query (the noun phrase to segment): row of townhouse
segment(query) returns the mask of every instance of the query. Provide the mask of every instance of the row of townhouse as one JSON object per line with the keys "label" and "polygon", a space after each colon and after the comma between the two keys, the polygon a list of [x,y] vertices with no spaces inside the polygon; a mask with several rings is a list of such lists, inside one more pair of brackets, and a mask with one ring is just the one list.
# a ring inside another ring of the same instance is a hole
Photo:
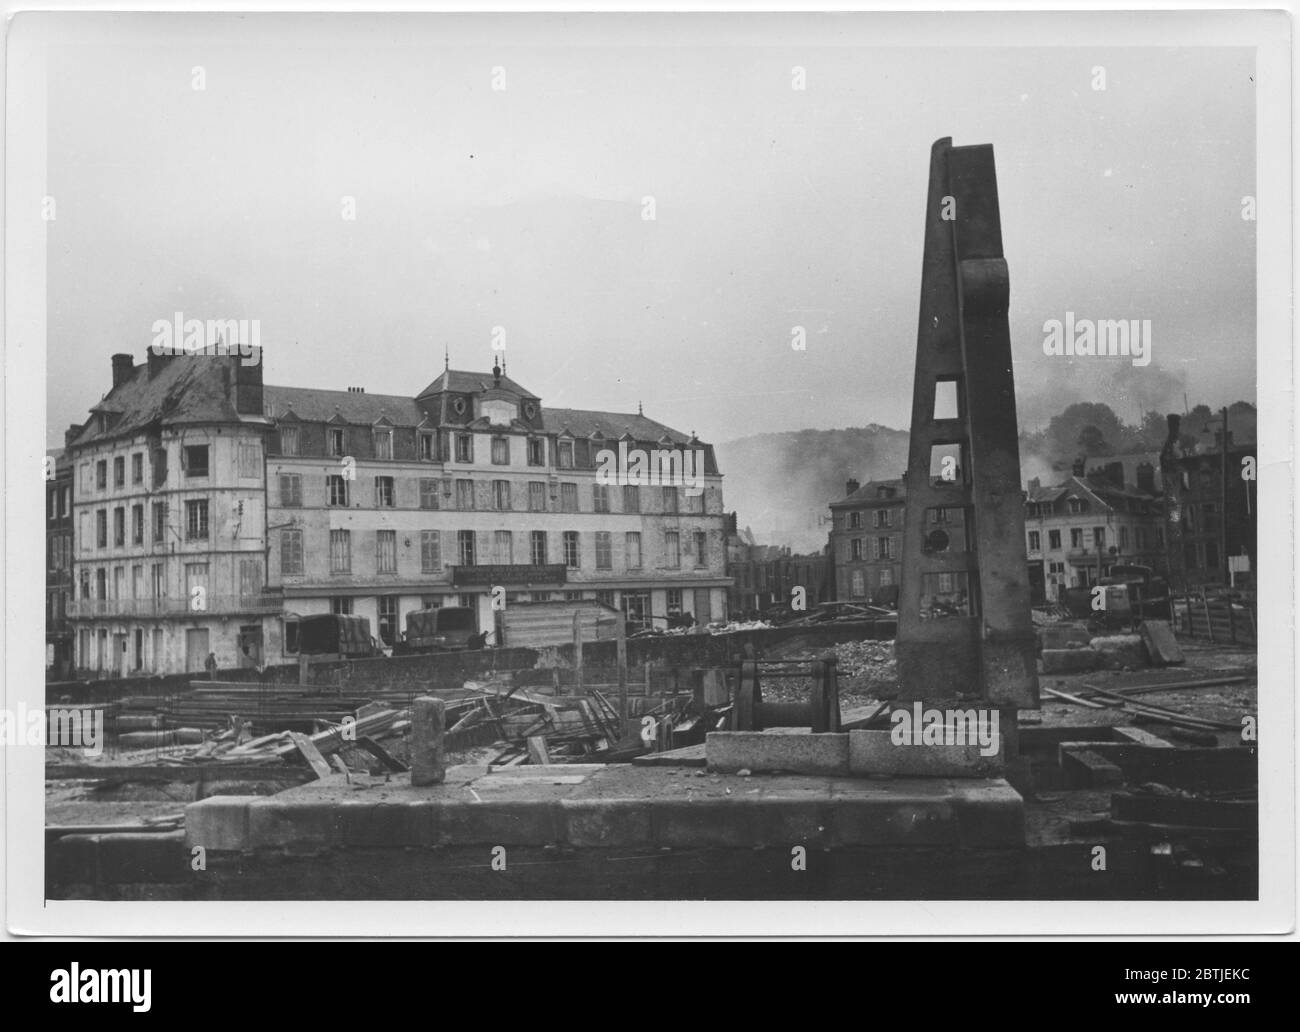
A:
{"label": "row of townhouse", "polygon": [[1126,484],[1122,467],[1113,462],[1084,476],[1080,467],[1059,484],[1044,487],[1038,479],[1030,479],[1025,498],[1026,549],[1031,597],[1035,603],[1058,601],[1064,588],[1090,587],[1115,564],[1146,565],[1162,575],[1167,570],[1163,499],[1155,491],[1148,464],[1142,468],[1137,485]]}
{"label": "row of townhouse", "polygon": [[[494,593],[507,604],[563,598],[595,598],[621,609],[635,626],[663,626],[669,617],[690,612],[701,624],[727,617],[721,478],[711,446],[640,414],[544,408],[539,398],[502,374],[446,370],[414,398],[263,385],[261,364],[230,356],[150,356],[138,367],[129,355],[113,356],[114,385],[86,424],[68,431],[67,448],[74,475],[76,597],[70,605],[78,668],[119,673],[198,671],[211,656],[222,667],[282,662],[294,655],[296,620],[311,613],[346,612],[366,616],[378,640],[395,643],[409,611],[434,604],[473,607],[483,630],[494,629]],[[639,453],[659,458],[665,475],[617,466],[611,478],[608,458]]]}

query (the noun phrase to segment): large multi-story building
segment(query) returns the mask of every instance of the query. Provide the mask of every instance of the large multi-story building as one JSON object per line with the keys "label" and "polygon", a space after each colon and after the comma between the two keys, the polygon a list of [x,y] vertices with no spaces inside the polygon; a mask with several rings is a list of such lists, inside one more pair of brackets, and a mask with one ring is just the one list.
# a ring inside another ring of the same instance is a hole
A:
{"label": "large multi-story building", "polygon": [[[850,478],[846,484],[846,497],[830,503],[832,518],[829,544],[834,572],[835,598],[839,601],[873,601],[889,605],[896,604],[901,567],[902,519],[906,496],[905,485],[902,479],[871,481],[864,484]],[[946,514],[937,509],[938,518],[946,518]]]}
{"label": "large multi-story building", "polygon": [[1057,485],[1044,487],[1038,478],[1029,481],[1025,505],[1026,547],[1031,595],[1035,603],[1057,601],[1063,588],[1092,586],[1115,563],[1146,565],[1163,574],[1166,568],[1162,501],[1155,492],[1150,463],[1139,466],[1139,485],[1125,485],[1123,465],[1112,463],[1083,475],[1083,467],[1077,464],[1072,475]]}
{"label": "large multi-story building", "polygon": [[[489,373],[446,370],[414,398],[268,386],[268,411],[276,427],[268,459],[270,584],[284,594],[286,611],[298,615],[335,611],[367,615],[381,640],[391,645],[400,633],[404,612],[428,606],[459,604],[475,608],[482,629],[494,628],[494,592],[500,604],[561,599],[597,599],[621,609],[633,625],[664,627],[669,617],[690,613],[700,624],[726,618],[726,588],[721,481],[712,447],[640,414],[551,408],[496,368]],[[677,456],[699,477],[691,483],[604,483],[601,454],[615,455]]]}
{"label": "large multi-story building", "polygon": [[75,629],[76,664],[79,669],[119,675],[202,670],[210,654],[221,667],[260,664],[270,615],[279,613],[279,602],[265,593],[265,467],[263,443],[270,423],[263,414],[261,365],[232,356],[150,354],[140,366],[126,353],[112,357],[112,387],[84,425],[68,430],[66,443],[73,479],[76,597],[68,609]]}
{"label": "large multi-story building", "polygon": [[71,465],[63,448],[47,454],[46,501],[47,522],[46,527],[47,556],[46,569],[46,676],[57,678],[67,677],[72,671],[73,649],[72,633],[67,617],[73,591],[72,566],[73,530]]}
{"label": "large multi-story building", "polygon": [[295,655],[297,618],[330,611],[366,615],[376,638],[391,645],[401,633],[405,612],[432,605],[462,604],[475,609],[482,630],[493,632],[501,604],[583,597],[621,608],[633,625],[663,626],[671,616],[689,613],[701,624],[727,617],[721,479],[711,446],[642,415],[543,407],[542,400],[502,374],[446,370],[414,398],[263,385],[262,366],[233,356],[151,356],[143,367],[121,354],[113,359],[114,385],[86,425],[68,432],[69,452],[75,469],[77,665],[112,673],[200,671],[210,653],[219,667],[284,662]]}

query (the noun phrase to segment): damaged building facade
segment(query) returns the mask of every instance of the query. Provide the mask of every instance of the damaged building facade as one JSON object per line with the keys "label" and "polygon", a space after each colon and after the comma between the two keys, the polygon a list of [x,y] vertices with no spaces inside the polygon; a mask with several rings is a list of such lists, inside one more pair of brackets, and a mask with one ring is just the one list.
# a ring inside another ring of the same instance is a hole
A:
{"label": "damaged building facade", "polygon": [[1058,601],[1064,588],[1085,588],[1094,584],[1115,563],[1146,565],[1162,576],[1167,568],[1163,508],[1153,464],[1145,461],[1135,465],[1135,483],[1126,483],[1125,463],[1114,460],[1085,474],[1083,463],[1076,464],[1072,475],[1055,485],[1045,486],[1036,478],[1028,482],[1025,503],[1026,549],[1032,599],[1036,604]]}
{"label": "damaged building facade", "polygon": [[[297,618],[330,611],[365,616],[377,640],[391,646],[402,632],[405,613],[429,606],[464,605],[474,609],[481,630],[492,632],[500,604],[592,598],[622,610],[632,626],[664,627],[670,617],[691,614],[700,624],[727,618],[722,481],[711,446],[640,414],[544,408],[541,399],[502,374],[446,370],[415,398],[262,384],[262,364],[228,356],[150,355],[144,366],[114,355],[113,386],[84,426],[69,429],[66,443],[74,477],[75,597],[70,606],[78,670],[117,674],[201,671],[211,653],[218,668],[284,663],[295,658]],[[674,455],[681,482],[666,483],[635,468],[610,474],[610,457]]]}
{"label": "damaged building facade", "polygon": [[[446,370],[414,398],[268,386],[267,405],[275,426],[268,463],[270,584],[284,595],[287,615],[345,611],[368,617],[378,639],[391,646],[411,609],[459,604],[474,609],[482,631],[495,628],[494,589],[502,604],[592,598],[621,610],[633,626],[664,628],[669,617],[690,614],[700,623],[726,618],[726,588],[721,479],[711,446],[642,415],[544,407],[541,399],[496,369],[489,373]],[[699,456],[699,484],[618,483],[598,474],[601,457],[620,454],[671,452]]]}
{"label": "damaged building facade", "polygon": [[72,469],[75,597],[69,605],[77,668],[118,676],[203,670],[210,653],[223,668],[260,664],[279,603],[266,594],[264,442],[269,423],[263,414],[261,367],[225,357],[151,355],[138,366],[127,353],[112,357],[112,386],[84,425],[68,429],[65,446]]}

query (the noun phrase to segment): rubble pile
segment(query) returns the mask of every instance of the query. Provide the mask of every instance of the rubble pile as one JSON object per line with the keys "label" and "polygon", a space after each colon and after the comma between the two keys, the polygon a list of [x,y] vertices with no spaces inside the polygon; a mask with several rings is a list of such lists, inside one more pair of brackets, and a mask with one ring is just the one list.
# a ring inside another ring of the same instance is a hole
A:
{"label": "rubble pile", "polygon": [[864,678],[869,681],[891,682],[897,678],[897,670],[892,641],[863,641],[839,643],[834,648],[839,676],[844,679]]}

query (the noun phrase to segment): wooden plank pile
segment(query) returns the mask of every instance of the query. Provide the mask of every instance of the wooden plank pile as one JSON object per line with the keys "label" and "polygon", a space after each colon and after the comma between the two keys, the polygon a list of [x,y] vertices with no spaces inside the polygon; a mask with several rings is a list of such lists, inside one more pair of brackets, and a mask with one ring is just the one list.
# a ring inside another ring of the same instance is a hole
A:
{"label": "wooden plank pile", "polygon": [[250,724],[238,720],[229,728],[206,741],[196,749],[183,755],[162,758],[159,762],[171,762],[183,765],[266,765],[278,762],[307,763],[319,777],[329,773],[328,759],[343,750],[357,748],[374,753],[369,746],[383,739],[403,734],[410,728],[409,711],[388,708],[380,704],[366,704],[344,717],[350,718],[309,735],[287,729],[253,738]]}
{"label": "wooden plank pile", "polygon": [[313,723],[319,721],[337,723],[371,700],[368,695],[356,694],[342,695],[334,688],[306,685],[195,681],[188,692],[168,695],[159,710],[167,726],[219,730],[227,727],[232,716],[249,722],[258,730],[313,730]]}

